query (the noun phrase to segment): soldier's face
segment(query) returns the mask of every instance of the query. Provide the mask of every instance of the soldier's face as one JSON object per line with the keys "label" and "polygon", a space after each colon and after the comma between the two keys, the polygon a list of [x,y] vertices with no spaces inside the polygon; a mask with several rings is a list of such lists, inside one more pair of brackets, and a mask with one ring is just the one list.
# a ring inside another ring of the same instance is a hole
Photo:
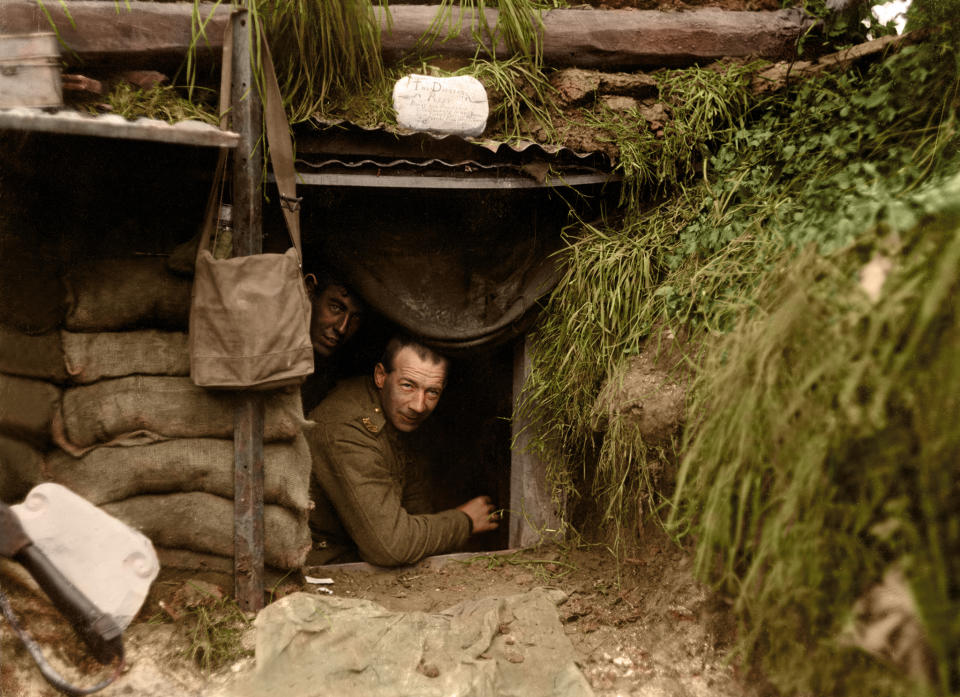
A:
{"label": "soldier's face", "polygon": [[359,299],[349,293],[344,286],[333,284],[320,292],[311,294],[312,311],[310,332],[311,342],[316,353],[323,357],[329,357],[355,334],[360,326],[363,308]]}
{"label": "soldier's face", "polygon": [[437,406],[445,384],[446,366],[445,362],[437,363],[419,357],[412,347],[404,347],[395,357],[392,372],[386,372],[384,365],[378,362],[374,374],[375,382],[380,391],[381,406],[387,419],[398,431],[409,432],[416,430]]}

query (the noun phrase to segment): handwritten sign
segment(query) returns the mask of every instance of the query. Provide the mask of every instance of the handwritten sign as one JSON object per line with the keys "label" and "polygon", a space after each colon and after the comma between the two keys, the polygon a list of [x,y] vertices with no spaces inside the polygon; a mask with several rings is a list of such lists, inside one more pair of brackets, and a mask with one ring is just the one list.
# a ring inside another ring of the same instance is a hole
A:
{"label": "handwritten sign", "polygon": [[441,78],[412,74],[397,81],[393,91],[393,102],[399,126],[410,130],[470,136],[479,136],[484,130],[489,112],[487,97],[483,84],[471,76],[461,76]]}

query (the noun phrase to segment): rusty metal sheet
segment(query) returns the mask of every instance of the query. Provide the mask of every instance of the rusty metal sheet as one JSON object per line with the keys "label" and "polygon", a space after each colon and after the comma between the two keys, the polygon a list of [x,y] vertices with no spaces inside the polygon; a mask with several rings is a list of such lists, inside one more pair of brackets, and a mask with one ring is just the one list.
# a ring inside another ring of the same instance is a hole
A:
{"label": "rusty metal sheet", "polygon": [[160,142],[185,145],[220,147],[235,147],[239,141],[239,134],[229,131],[224,131],[203,122],[190,120],[173,124],[154,119],[140,118],[131,122],[116,114],[93,116],[70,110],[65,110],[49,113],[41,109],[26,107],[0,110],[0,129],[41,132]]}
{"label": "rusty metal sheet", "polygon": [[375,128],[365,127],[342,120],[315,120],[309,126],[297,129],[297,159],[309,159],[313,156],[344,161],[373,160],[383,166],[392,161],[405,161],[423,166],[431,166],[437,162],[483,166],[494,166],[506,164],[521,164],[541,160],[550,162],[554,166],[590,167],[598,170],[611,171],[613,164],[605,152],[578,152],[562,146],[544,145],[530,141],[517,141],[507,142],[481,138],[467,138],[454,135],[443,136],[422,132],[414,132],[385,125]]}

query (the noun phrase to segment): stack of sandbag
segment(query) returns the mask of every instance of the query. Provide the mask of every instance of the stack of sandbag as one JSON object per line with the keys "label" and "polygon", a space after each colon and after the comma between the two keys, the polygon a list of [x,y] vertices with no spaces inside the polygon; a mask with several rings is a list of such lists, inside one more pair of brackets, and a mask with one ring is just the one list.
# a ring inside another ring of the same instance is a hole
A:
{"label": "stack of sandbag", "polygon": [[[47,455],[44,466],[45,477],[66,486],[147,535],[157,548],[162,564],[191,568],[231,568],[234,545],[234,445],[234,413],[241,398],[236,393],[211,391],[194,386],[190,379],[186,328],[189,312],[190,280],[168,273],[163,256],[93,261],[76,268],[66,277],[68,306],[61,338],[68,384],[52,422],[52,434],[58,449]],[[304,420],[298,392],[264,392],[265,489],[264,494],[265,562],[283,570],[302,566],[310,544],[308,524],[310,456],[302,431]]]}
{"label": "stack of sandbag", "polygon": [[62,320],[64,311],[63,290],[56,265],[42,255],[37,247],[16,236],[0,233],[0,501],[17,504],[40,479],[44,453],[50,446],[51,423],[59,406],[61,386],[66,377],[58,327]]}
{"label": "stack of sandbag", "polygon": [[0,500],[9,503],[19,502],[29,490],[41,480],[42,465],[45,451],[50,447],[51,426],[59,409],[62,388],[56,383],[64,381],[65,373],[59,333],[55,332],[34,336],[28,335],[13,327],[0,325]]}

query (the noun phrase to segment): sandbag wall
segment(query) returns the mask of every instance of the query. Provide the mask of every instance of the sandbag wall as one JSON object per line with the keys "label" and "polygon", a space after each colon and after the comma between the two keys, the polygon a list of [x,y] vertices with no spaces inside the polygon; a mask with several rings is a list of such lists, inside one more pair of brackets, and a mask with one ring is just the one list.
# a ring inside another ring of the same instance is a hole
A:
{"label": "sandbag wall", "polygon": [[6,233],[6,226],[0,226],[0,315],[0,500],[8,503],[17,502],[40,480],[45,453],[51,448],[51,424],[59,406],[66,375],[59,330],[65,310],[65,295],[52,251],[27,242],[22,237]]}
{"label": "sandbag wall", "polygon": [[[0,336],[0,454],[4,461],[0,483],[0,495],[14,499],[42,479],[61,483],[147,535],[157,548],[163,566],[226,571],[232,569],[234,469],[233,430],[237,395],[197,388],[190,382],[186,332],[192,279],[170,272],[165,256],[146,255],[111,259],[95,259],[72,265],[63,277],[62,323],[58,329],[35,336],[10,331]],[[307,522],[310,456],[302,431],[304,420],[298,391],[265,393],[265,467],[264,516],[266,564],[280,570],[301,567],[311,542]],[[20,465],[11,469],[2,448],[12,449]]]}

